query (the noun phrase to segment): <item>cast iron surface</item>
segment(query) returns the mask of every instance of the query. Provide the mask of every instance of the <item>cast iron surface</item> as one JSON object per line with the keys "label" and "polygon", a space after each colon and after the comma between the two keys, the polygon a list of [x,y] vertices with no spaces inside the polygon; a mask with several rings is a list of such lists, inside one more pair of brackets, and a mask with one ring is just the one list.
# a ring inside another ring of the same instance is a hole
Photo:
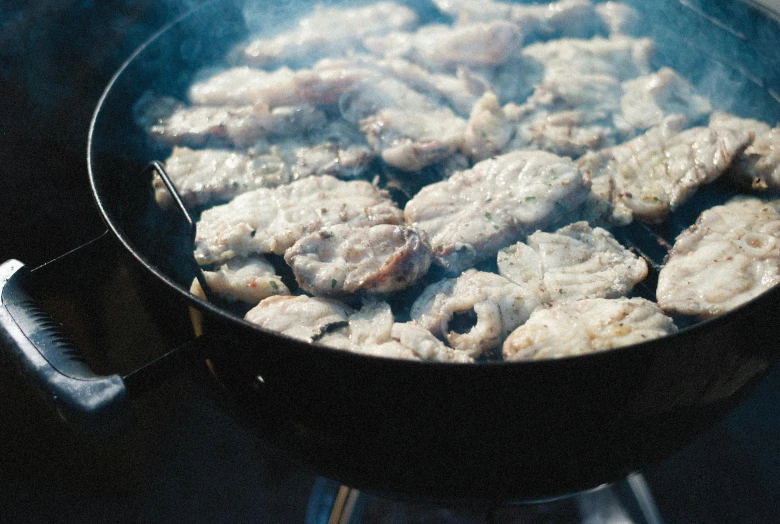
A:
{"label": "cast iron surface", "polygon": [[[131,107],[145,89],[181,96],[196,69],[218,60],[231,45],[246,34],[239,11],[223,4],[210,4],[169,28],[138,52],[115,77],[98,107],[90,134],[89,165],[94,195],[110,228],[142,265],[205,314],[209,365],[238,416],[291,457],[328,476],[365,490],[436,499],[466,499],[484,501],[548,497],[609,482],[669,456],[718,420],[758,382],[778,355],[773,318],[780,305],[780,290],[774,290],[731,313],[660,340],[607,353],[548,362],[504,363],[469,366],[386,360],[330,350],[264,332],[219,309],[186,294],[192,277],[182,259],[190,254],[186,234],[159,211],[153,199],[148,178],[138,177],[145,164],[165,152],[151,150],[132,122]],[[659,60],[677,67],[703,60],[696,52],[706,51],[704,62],[717,60],[726,79],[742,75],[735,64],[751,74],[752,81],[726,85],[735,101],[732,111],[776,121],[780,110],[769,91],[779,84],[772,50],[779,48],[774,22],[739,4],[719,4],[712,9],[734,21],[729,33],[673,1],[644,7],[668,15],[669,25],[647,28],[678,37],[660,41]],[[218,45],[203,46],[200,39],[219,31]],[[678,26],[683,27],[687,54],[681,54]],[[710,45],[715,38],[724,45]]]}

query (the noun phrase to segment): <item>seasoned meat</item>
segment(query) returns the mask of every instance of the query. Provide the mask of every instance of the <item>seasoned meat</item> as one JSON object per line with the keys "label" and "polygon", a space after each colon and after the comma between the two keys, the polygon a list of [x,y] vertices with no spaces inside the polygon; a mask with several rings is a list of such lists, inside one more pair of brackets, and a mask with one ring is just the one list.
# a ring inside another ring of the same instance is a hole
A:
{"label": "seasoned meat", "polygon": [[626,295],[635,285],[646,277],[648,270],[646,261],[625,248],[607,231],[601,228],[592,228],[585,222],[577,222],[551,233],[539,231],[529,236],[525,243],[519,243],[499,251],[497,260],[500,274],[513,282],[527,282],[532,278],[541,278],[549,301],[554,302],[569,302],[587,298],[616,298]]}
{"label": "seasoned meat", "polygon": [[[278,295],[289,295],[290,291],[275,272],[274,268],[262,255],[257,255],[250,258],[237,258],[231,260],[212,271],[204,271],[203,275],[210,290],[225,299],[255,304],[268,297]],[[194,285],[199,288],[199,284],[195,280]]]}
{"label": "seasoned meat", "polygon": [[776,202],[767,202],[757,198],[737,197],[727,203],[704,211],[693,225],[678,236],[658,277],[657,299],[663,310],[704,317],[715,316],[739,306],[780,282],[780,216]]}
{"label": "seasoned meat", "polygon": [[305,234],[338,224],[346,224],[357,227],[379,224],[399,224],[402,219],[402,213],[390,199],[387,193],[363,181],[341,181],[328,175],[310,177],[271,189],[263,188],[239,195],[230,202],[204,211],[198,221],[195,242],[195,256],[199,263],[206,264],[226,261],[236,256],[244,256],[260,253],[282,254]]}
{"label": "seasoned meat", "polygon": [[[472,269],[453,279],[444,279],[427,287],[411,307],[411,318],[414,323],[447,340],[450,346],[463,351],[473,358],[489,350],[499,347],[507,335],[526,320],[533,311],[541,305],[543,296],[538,282],[517,283],[495,274]],[[458,325],[459,319],[455,316],[475,321],[473,327]]]}
{"label": "seasoned meat", "polygon": [[550,309],[537,309],[525,323],[510,334],[503,345],[504,360],[523,360],[567,357],[617,348],[658,338],[678,331],[672,319],[666,316],[656,304],[641,298],[620,298],[616,299],[595,298],[553,305]]}
{"label": "seasoned meat", "polygon": [[531,232],[549,225],[564,212],[577,208],[587,195],[587,188],[580,173],[571,160],[541,151],[516,151],[480,162],[471,169],[455,173],[447,180],[426,186],[406,205],[404,213],[408,223],[423,230],[429,235],[434,251],[435,262],[453,272],[459,272],[482,260],[493,257],[501,248],[513,243]]}
{"label": "seasoned meat", "polygon": [[337,103],[343,92],[358,81],[365,80],[373,77],[375,72],[364,68],[346,69],[334,67],[331,61],[325,61],[307,69],[293,70],[283,67],[273,71],[267,71],[246,66],[233,67],[224,70],[204,72],[192,85],[189,90],[189,98],[192,103],[203,105],[227,105],[231,106],[264,105],[272,108],[280,106],[331,104]]}
{"label": "seasoned meat", "polygon": [[437,71],[455,71],[458,66],[474,67],[497,66],[519,52],[523,41],[522,34],[517,25],[507,21],[497,20],[495,21],[454,26],[442,25],[427,25],[412,33],[392,33],[386,36],[367,38],[364,43],[369,50],[378,55],[386,57],[403,57]]}
{"label": "seasoned meat", "polygon": [[712,114],[710,121],[710,127],[722,127],[739,131],[744,131],[754,133],[755,137],[754,141],[743,153],[736,158],[727,174],[730,179],[742,187],[762,191],[780,192],[780,125],[770,129],[769,125],[753,119],[741,118],[722,112],[717,112]]}
{"label": "seasoned meat", "polygon": [[675,114],[684,115],[689,123],[695,123],[707,117],[712,110],[710,102],[705,98],[697,93],[690,83],[670,68],[663,68],[658,71],[623,83],[624,94],[621,101],[622,117],[631,128],[644,130],[662,123],[664,117]]}
{"label": "seasoned meat", "polygon": [[621,81],[628,80],[651,72],[651,61],[655,48],[653,40],[646,38],[634,38],[619,35],[608,38],[596,37],[589,39],[564,38],[547,42],[533,44],[523,48],[523,55],[535,59],[544,66],[545,78],[559,78],[574,74],[595,75],[609,75]]}
{"label": "seasoned meat", "polygon": [[503,109],[499,104],[498,99],[494,93],[488,92],[475,104],[472,110],[464,136],[464,152],[475,162],[489,158],[503,152],[514,135],[517,125],[510,120]]}
{"label": "seasoned meat", "polygon": [[392,78],[385,78],[378,81],[358,83],[344,95],[340,103],[343,118],[350,122],[358,122],[369,143],[385,162],[392,166],[409,171],[416,171],[447,158],[461,149],[466,122],[445,106],[439,105],[429,98]]}
{"label": "seasoned meat", "polygon": [[591,208],[599,208],[609,221],[625,224],[631,222],[634,218],[649,222],[659,222],[680,205],[702,184],[710,183],[728,169],[733,159],[741,154],[753,141],[753,134],[716,127],[698,127],[679,132],[685,118],[669,117],[662,124],[651,129],[645,134],[618,146],[584,155],[579,161],[580,168],[591,176],[593,200],[588,203]]}
{"label": "seasoned meat", "polygon": [[[290,173],[282,159],[274,155],[254,155],[226,149],[212,149],[194,150],[184,147],[174,147],[170,156],[165,162],[166,171],[176,187],[185,204],[191,206],[204,206],[208,204],[226,202],[238,194],[262,187],[273,187],[291,182]],[[173,204],[173,199],[159,176],[155,174],[153,181],[156,201],[167,208]]]}
{"label": "seasoned meat", "polygon": [[539,5],[522,5],[486,0],[434,0],[435,5],[444,13],[456,17],[459,24],[493,20],[507,20],[516,23],[529,40],[557,38],[562,36],[577,37],[589,37],[604,30],[604,24],[594,9],[593,3],[588,0],[565,0]]}
{"label": "seasoned meat", "polygon": [[222,106],[187,106],[171,97],[163,97],[147,92],[134,106],[134,115],[137,123],[144,128],[153,140],[169,145],[208,146],[230,145],[244,147],[250,146],[259,139],[271,136],[290,136],[305,133],[311,128],[323,125],[326,119],[324,113],[315,107],[308,105],[278,107],[271,109],[264,105]]}
{"label": "seasoned meat", "polygon": [[361,292],[374,293],[388,293],[405,289],[428,271],[431,261],[431,248],[425,234],[411,227],[381,224],[367,227],[354,227],[350,225],[334,225],[302,237],[285,253],[285,259],[292,269],[299,284],[305,291],[318,296],[336,296]]}
{"label": "seasoned meat", "polygon": [[313,13],[298,20],[295,28],[274,37],[259,37],[242,46],[234,52],[237,58],[257,67],[277,66],[285,62],[306,63],[321,57],[342,55],[360,47],[363,38],[374,35],[381,35],[392,31],[413,29],[417,24],[418,18],[415,12],[408,8],[391,2],[379,2],[363,7],[318,7]]}
{"label": "seasoned meat", "polygon": [[273,296],[263,300],[256,306],[246,313],[245,320],[266,329],[294,338],[308,342],[315,342],[321,338],[329,331],[345,325],[349,316],[354,311],[347,306],[338,302],[321,298],[302,296]]}

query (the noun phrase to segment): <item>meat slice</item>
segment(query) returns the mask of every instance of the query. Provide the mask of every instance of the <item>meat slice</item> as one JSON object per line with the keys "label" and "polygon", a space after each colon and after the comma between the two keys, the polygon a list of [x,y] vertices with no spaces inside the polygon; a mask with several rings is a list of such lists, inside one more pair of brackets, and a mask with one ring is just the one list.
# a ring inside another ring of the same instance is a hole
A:
{"label": "meat slice", "polygon": [[[204,271],[203,275],[210,290],[222,298],[233,301],[239,301],[251,304],[256,304],[268,297],[278,295],[289,295],[290,291],[275,272],[274,267],[263,257],[258,255],[250,258],[239,258],[233,259],[211,271]],[[196,279],[193,283],[193,292],[199,296],[204,296],[199,284]]]}
{"label": "meat slice", "polygon": [[619,35],[610,38],[596,37],[589,39],[564,38],[547,42],[533,44],[523,48],[523,55],[536,60],[544,66],[545,77],[559,78],[574,74],[595,75],[609,75],[621,81],[628,80],[651,72],[651,62],[655,49],[654,40],[647,38],[635,38]]}
{"label": "meat slice", "polygon": [[678,236],[658,277],[657,298],[663,310],[702,317],[711,317],[728,311],[744,303],[780,282],[780,216],[776,202],[767,202],[757,198],[737,197],[727,203],[704,211],[693,225]]}
{"label": "meat slice", "polygon": [[588,0],[565,0],[539,5],[520,5],[488,0],[434,0],[435,5],[444,13],[456,17],[458,24],[495,20],[507,20],[516,23],[529,40],[558,38],[563,36],[574,37],[589,37],[604,31],[604,23],[596,11],[592,2]]}
{"label": "meat slice", "polygon": [[620,298],[616,299],[594,298],[553,305],[550,309],[536,310],[525,323],[510,334],[503,345],[504,360],[535,360],[573,356],[608,350],[643,342],[677,332],[672,319],[664,315],[661,309],[654,303],[641,298]]}
{"label": "meat slice", "polygon": [[[538,282],[516,283],[496,274],[470,269],[455,279],[444,279],[427,287],[413,304],[411,310],[411,318],[415,324],[428,330],[434,335],[445,338],[451,347],[464,351],[471,357],[477,357],[487,351],[499,347],[507,335],[526,320],[533,311],[542,304],[543,295]],[[460,321],[473,322],[473,326],[459,326]]]}
{"label": "meat slice", "polygon": [[194,147],[226,145],[244,147],[252,145],[259,139],[274,136],[291,136],[305,133],[311,128],[323,125],[326,120],[324,113],[315,107],[307,105],[277,107],[272,109],[265,105],[217,106],[188,106],[170,97],[162,97],[150,92],[141,97],[134,107],[134,116],[138,125],[146,131],[153,140],[168,145],[185,145]]}
{"label": "meat slice", "polygon": [[389,77],[401,81],[409,87],[423,94],[432,99],[440,99],[446,103],[459,114],[468,115],[477,99],[490,88],[489,82],[466,67],[458,67],[454,74],[438,72],[433,72],[403,58],[381,58],[371,55],[357,55],[347,59],[329,61],[332,67],[342,66],[346,69],[365,68],[372,69],[384,77]]}
{"label": "meat slice", "polygon": [[343,55],[360,48],[362,40],[368,36],[385,34],[391,31],[414,29],[418,22],[418,18],[415,12],[407,7],[390,2],[378,2],[364,7],[328,7],[318,6],[313,13],[298,20],[295,28],[272,37],[261,36],[253,39],[237,48],[233,54],[235,58],[257,67],[277,66],[283,63],[307,64],[319,58]]}
{"label": "meat slice", "polygon": [[347,92],[340,102],[342,116],[349,122],[358,123],[368,142],[388,165],[409,171],[416,171],[452,156],[462,148],[466,122],[445,106],[439,105],[429,98],[393,78],[385,78],[378,81],[359,83]]}
{"label": "meat slice", "polygon": [[403,213],[394,204],[387,193],[364,181],[341,181],[329,175],[318,177],[310,177],[275,188],[262,188],[239,195],[230,202],[204,211],[198,221],[195,242],[195,257],[200,264],[219,263],[237,256],[245,256],[260,253],[282,254],[305,234],[338,224],[346,224],[357,227],[379,224],[400,224]]}
{"label": "meat slice", "polygon": [[626,130],[618,127],[620,121],[616,122],[616,117],[620,112],[620,102],[623,94],[620,82],[610,75],[596,74],[548,75],[524,105],[514,108],[510,104],[504,109],[510,120],[517,121],[514,137],[506,150],[531,148],[545,150],[559,155],[577,158],[586,152],[614,145],[623,140]]}
{"label": "meat slice", "polygon": [[256,306],[246,313],[244,319],[265,329],[307,342],[316,342],[331,330],[346,325],[348,316],[354,311],[349,307],[336,301],[320,298],[304,296],[273,296],[263,300]]}
{"label": "meat slice", "polygon": [[361,292],[372,293],[388,293],[404,289],[426,273],[431,262],[431,249],[426,234],[411,227],[384,224],[356,228],[349,225],[334,225],[302,237],[285,253],[285,259],[292,269],[299,284],[305,291],[318,296],[337,296]]}
{"label": "meat slice", "polygon": [[447,180],[426,186],[406,204],[404,213],[408,223],[425,231],[430,238],[436,263],[453,272],[459,272],[482,260],[495,256],[499,249],[516,242],[529,233],[552,224],[561,214],[577,208],[589,193],[582,176],[571,160],[541,151],[516,151],[480,162],[471,169],[455,173]]}
{"label": "meat slice", "polygon": [[415,360],[470,363],[474,360],[464,352],[448,347],[432,335],[429,331],[411,323],[395,323],[389,304],[381,302],[368,302],[358,311],[349,316],[345,327],[331,331],[318,340],[321,344],[331,347],[374,356]]}
{"label": "meat slice", "polygon": [[780,190],[780,125],[772,128],[765,123],[754,119],[740,118],[724,112],[717,112],[712,114],[710,121],[710,127],[722,127],[739,131],[746,131],[756,134],[753,142],[741,155],[736,158],[726,175],[739,186],[755,190],[776,192]]}
{"label": "meat slice", "polygon": [[540,276],[548,297],[551,302],[570,302],[587,298],[616,298],[626,295],[635,285],[646,277],[648,270],[646,261],[626,249],[607,231],[601,228],[591,228],[586,222],[580,221],[564,227],[553,233],[539,231],[529,236],[524,244],[519,243],[499,251],[497,260],[500,274],[513,282],[529,282],[529,275]]}
{"label": "meat slice", "polygon": [[612,1],[609,1],[595,5],[595,9],[598,15],[607,27],[611,35],[623,34],[626,35],[633,35],[640,31],[642,20],[637,10],[625,3]]}
{"label": "meat slice", "polygon": [[455,71],[458,66],[477,67],[493,67],[503,63],[510,57],[518,53],[523,43],[522,34],[516,24],[503,20],[452,26],[440,24],[428,24],[413,33],[394,33],[381,37],[372,37],[365,40],[364,45],[375,54],[386,57],[403,57],[436,71]]}
{"label": "meat slice", "polygon": [[653,126],[661,124],[664,118],[669,115],[678,114],[684,115],[689,123],[696,123],[707,117],[712,110],[710,102],[704,97],[698,94],[692,85],[672,69],[665,67],[656,72],[623,82],[624,93],[621,102],[622,117],[630,128],[645,130]]}
{"label": "meat slice", "polygon": [[651,129],[645,134],[615,147],[584,155],[579,161],[580,168],[591,176],[593,200],[587,204],[593,209],[600,209],[596,214],[603,214],[609,222],[621,224],[630,223],[634,218],[648,222],[660,222],[672,211],[681,205],[700,185],[712,182],[729,168],[734,158],[738,157],[753,141],[753,133],[715,127],[698,127],[680,131],[686,119],[678,117],[668,117],[663,124]]}
{"label": "meat slice", "polygon": [[206,71],[191,85],[188,95],[192,104],[237,106],[252,105],[264,105],[272,108],[282,106],[336,104],[344,91],[357,82],[371,78],[375,75],[374,71],[362,68],[346,69],[334,67],[331,61],[315,64],[311,69],[302,69],[294,71],[286,67],[282,67],[273,71],[267,71],[246,66],[241,66],[215,71]]}
{"label": "meat slice", "polygon": [[514,135],[517,125],[508,116],[504,110],[499,104],[497,96],[493,92],[488,92],[476,102],[472,110],[464,136],[464,152],[475,162],[489,158],[504,151]]}

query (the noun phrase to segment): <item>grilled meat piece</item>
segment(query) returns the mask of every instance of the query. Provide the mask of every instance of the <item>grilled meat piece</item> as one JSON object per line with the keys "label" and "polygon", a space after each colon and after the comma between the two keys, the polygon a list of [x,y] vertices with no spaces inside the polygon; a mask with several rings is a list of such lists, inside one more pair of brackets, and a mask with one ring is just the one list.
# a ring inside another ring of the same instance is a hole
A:
{"label": "grilled meat piece", "polygon": [[[250,258],[237,258],[230,260],[213,271],[204,271],[203,275],[210,290],[224,299],[252,304],[256,304],[268,297],[278,295],[289,295],[290,291],[275,272],[274,267],[262,255],[257,255]],[[204,296],[199,284],[196,279],[193,283],[194,293],[199,296]]]}
{"label": "grilled meat piece", "polygon": [[503,345],[504,360],[524,360],[568,357],[612,349],[658,338],[678,331],[672,319],[666,316],[656,304],[641,298],[620,298],[614,299],[595,298],[553,305],[550,309],[537,309],[525,323],[510,334]]}
{"label": "grilled meat piece", "polygon": [[390,199],[387,193],[364,181],[341,181],[329,175],[310,177],[271,189],[263,188],[239,195],[230,202],[204,211],[198,221],[195,242],[195,256],[199,263],[204,264],[223,262],[237,256],[245,256],[260,253],[282,254],[301,237],[324,227],[342,224],[358,227],[379,224],[400,224],[403,214]]}
{"label": "grilled meat piece", "polygon": [[516,23],[528,40],[557,38],[565,36],[572,37],[589,37],[606,30],[604,22],[595,9],[593,3],[588,0],[564,0],[541,5],[522,5],[486,0],[434,0],[435,5],[444,13],[456,18],[457,24],[473,23],[479,21],[504,20]]}
{"label": "grilled meat piece", "polygon": [[510,57],[519,52],[523,41],[522,33],[515,24],[502,20],[454,26],[442,25],[425,25],[413,33],[392,33],[386,36],[366,38],[364,45],[375,54],[385,57],[402,57],[436,71],[455,71],[459,66],[474,67],[492,67],[502,64]]}
{"label": "grilled meat piece", "polygon": [[645,134],[615,147],[584,155],[578,163],[583,172],[588,173],[592,180],[592,197],[588,204],[594,215],[603,215],[610,223],[629,224],[634,218],[648,222],[659,222],[685,201],[700,185],[710,183],[727,170],[731,164],[753,141],[753,133],[716,127],[698,127],[680,131],[685,122],[684,117],[675,116],[665,119],[664,123],[651,129]]}
{"label": "grilled meat piece", "polygon": [[244,147],[250,146],[259,139],[275,136],[292,136],[307,132],[311,128],[324,125],[326,118],[322,111],[310,105],[284,106],[271,109],[266,105],[216,106],[188,106],[170,97],[164,97],[148,92],[134,105],[134,116],[136,121],[149,135],[151,139],[166,145],[185,145],[194,147],[226,145]]}
{"label": "grilled meat piece", "polygon": [[302,237],[285,253],[285,259],[292,269],[299,284],[305,291],[318,296],[337,296],[361,292],[372,293],[388,293],[404,289],[426,273],[431,262],[431,248],[425,234],[413,228],[386,224],[355,228],[350,225],[334,225]]}
{"label": "grilled meat piece", "polygon": [[609,232],[601,228],[592,228],[585,222],[577,222],[551,233],[538,231],[527,238],[526,242],[513,245],[499,251],[497,260],[500,274],[513,282],[529,282],[533,277],[542,281],[546,294],[546,299],[552,302],[569,302],[587,298],[616,298],[626,295],[635,285],[646,277],[648,270],[646,261],[638,257],[618,243]]}
{"label": "grilled meat piece", "polygon": [[272,108],[280,106],[331,104],[337,103],[343,92],[358,81],[369,79],[375,76],[375,72],[364,68],[344,69],[340,67],[334,67],[332,61],[326,60],[308,69],[292,70],[286,67],[270,71],[241,66],[220,70],[203,72],[190,88],[188,96],[192,104],[241,106],[248,105],[264,105]]}
{"label": "grilled meat piece", "polygon": [[340,103],[342,115],[347,121],[359,124],[368,142],[388,165],[409,171],[414,171],[443,160],[459,151],[462,146],[466,122],[448,108],[437,104],[429,98],[393,78],[384,78],[378,81],[358,83],[344,95]]}
{"label": "grilled meat piece", "polygon": [[315,342],[319,340],[329,331],[346,324],[347,319],[353,310],[347,306],[338,302],[322,298],[303,296],[273,296],[263,300],[256,306],[246,313],[245,320],[268,330],[307,342]]}
{"label": "grilled meat piece", "polygon": [[780,282],[780,215],[776,202],[767,202],[757,198],[736,197],[724,205],[714,207],[704,211],[693,225],[678,236],[658,277],[657,297],[659,304],[664,310],[703,317],[709,317],[724,313],[744,303]]}
{"label": "grilled meat piece", "polygon": [[576,209],[589,193],[579,171],[571,160],[541,151],[516,151],[480,162],[468,170],[455,173],[447,180],[426,186],[406,205],[404,213],[408,223],[425,231],[431,240],[436,263],[453,272],[459,272],[478,262],[492,257],[503,247],[516,242],[529,233],[549,225],[563,213]]}
{"label": "grilled meat piece", "polygon": [[665,117],[674,114],[680,114],[685,116],[689,124],[696,123],[707,117],[712,110],[712,106],[708,100],[697,93],[692,85],[672,69],[665,67],[653,73],[641,76],[623,83],[623,96],[621,102],[622,117],[629,127],[636,130],[646,130],[653,126],[661,124]]}
{"label": "grilled meat piece", "polygon": [[[487,351],[499,347],[509,333],[524,322],[534,310],[542,304],[543,294],[538,282],[516,283],[496,274],[470,269],[455,279],[444,279],[427,287],[413,304],[411,310],[412,321],[437,336],[444,337],[451,347],[465,352],[472,357],[477,357]],[[457,325],[456,316],[471,316],[476,323],[466,331]]]}
{"label": "grilled meat piece", "polygon": [[241,45],[233,54],[236,59],[257,67],[268,67],[288,63],[306,64],[318,58],[344,55],[360,47],[363,39],[369,36],[386,34],[391,31],[414,29],[418,22],[417,14],[407,7],[390,2],[378,2],[368,6],[348,8],[342,7],[318,7],[312,14],[299,19],[294,29],[272,37],[261,37],[252,39],[248,44]]}
{"label": "grilled meat piece", "polygon": [[710,127],[722,127],[739,131],[747,131],[755,134],[755,138],[752,144],[740,155],[735,159],[727,174],[730,180],[742,187],[760,191],[768,191],[775,192],[780,191],[780,125],[773,128],[763,122],[756,120],[738,117],[722,112],[717,112],[712,114],[710,121]]}
{"label": "grilled meat piece", "polygon": [[[184,147],[175,147],[165,163],[166,172],[174,183],[185,204],[196,207],[228,201],[238,194],[263,187],[273,187],[289,183],[292,179],[283,159],[276,155],[258,155],[223,149],[211,149],[195,150]],[[154,175],[153,183],[156,201],[165,208],[173,205],[173,200],[158,174]]]}

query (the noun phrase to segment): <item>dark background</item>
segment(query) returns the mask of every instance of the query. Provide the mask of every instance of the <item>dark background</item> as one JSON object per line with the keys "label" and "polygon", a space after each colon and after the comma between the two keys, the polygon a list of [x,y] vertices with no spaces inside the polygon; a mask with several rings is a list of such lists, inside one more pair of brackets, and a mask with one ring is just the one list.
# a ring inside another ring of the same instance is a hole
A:
{"label": "dark background", "polygon": [[[220,410],[188,373],[134,401],[137,423],[125,434],[110,442],[89,442],[65,430],[7,370],[0,369],[0,522],[301,522],[313,477],[272,454]],[[34,267],[98,235],[104,228],[91,198],[86,169],[86,138],[92,112],[108,79],[138,44],[191,6],[186,2],[45,0],[36,2],[3,2],[0,6],[0,206],[0,261],[14,257]],[[678,455],[646,473],[666,522],[776,522],[780,513],[780,372],[776,369],[755,393],[728,419]],[[121,287],[122,271],[119,267],[99,299],[108,307],[119,307],[120,315],[93,320],[123,327],[109,330],[112,347],[105,352],[103,366],[131,367],[139,359],[133,354],[156,354],[167,345],[150,329],[132,330],[134,324],[143,325],[143,313],[133,312],[138,297]],[[114,264],[113,260],[96,260],[95,264]],[[77,307],[65,300],[63,310]]]}

